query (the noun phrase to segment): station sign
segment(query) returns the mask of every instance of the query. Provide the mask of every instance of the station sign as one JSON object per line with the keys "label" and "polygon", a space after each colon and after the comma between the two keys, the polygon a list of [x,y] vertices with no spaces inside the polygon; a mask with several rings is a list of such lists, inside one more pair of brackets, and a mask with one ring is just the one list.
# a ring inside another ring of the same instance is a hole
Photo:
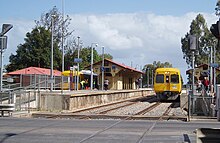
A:
{"label": "station sign", "polygon": [[77,63],[81,63],[82,62],[82,58],[74,58],[74,62]]}
{"label": "station sign", "polygon": [[210,66],[216,68],[220,67],[219,66],[219,64],[217,63],[211,63]]}

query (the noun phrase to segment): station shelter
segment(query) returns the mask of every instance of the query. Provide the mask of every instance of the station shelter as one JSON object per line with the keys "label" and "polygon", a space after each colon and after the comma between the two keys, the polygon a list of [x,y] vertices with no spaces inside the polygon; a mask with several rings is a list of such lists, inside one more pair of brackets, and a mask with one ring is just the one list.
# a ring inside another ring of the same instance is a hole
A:
{"label": "station shelter", "polygon": [[[136,89],[136,87],[135,83],[136,79],[141,79],[141,78],[144,73],[141,71],[131,67],[127,66],[123,64],[118,63],[108,59],[104,59],[104,68],[102,68],[102,61],[97,62],[93,64],[93,70],[98,76],[98,83],[99,87],[101,87],[102,77],[102,69],[104,69],[104,81],[106,78],[109,82],[109,86],[108,88],[113,90],[132,89]],[[89,69],[90,67],[91,66],[86,67]]]}
{"label": "station shelter", "polygon": [[[49,87],[50,84],[49,81],[51,79],[51,75],[50,74],[51,70],[49,69],[37,67],[29,67],[22,69],[7,73],[3,76],[4,80],[5,78],[8,79],[8,78],[12,79],[12,83],[16,84],[16,83],[20,84],[18,85],[24,87],[26,86],[35,85],[39,83],[41,87],[45,87],[45,88]],[[58,85],[60,89],[61,76],[61,72],[57,70],[53,70],[54,85]]]}
{"label": "station shelter", "polygon": [[[194,76],[195,82],[196,84],[198,80],[203,80],[205,76],[206,77],[210,80],[210,73],[211,69],[210,71],[211,68],[215,69],[214,68],[207,64],[202,64],[196,67],[195,68]],[[215,74],[216,78],[216,83],[219,84],[220,84],[220,70],[219,68],[215,68],[216,70]],[[192,69],[190,69],[186,71],[186,73],[188,76],[190,80],[190,84],[191,83],[192,75]],[[214,70],[212,70],[213,72],[212,74],[214,75]],[[209,83],[211,84],[213,83],[213,81],[211,82]],[[214,78],[212,79],[214,80]]]}

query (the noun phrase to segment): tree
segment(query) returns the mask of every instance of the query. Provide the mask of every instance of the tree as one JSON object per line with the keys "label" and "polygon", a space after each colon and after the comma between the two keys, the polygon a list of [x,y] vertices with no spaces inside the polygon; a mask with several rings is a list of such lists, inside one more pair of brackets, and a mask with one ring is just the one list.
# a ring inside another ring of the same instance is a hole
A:
{"label": "tree", "polygon": [[[54,45],[54,58],[53,63],[54,69],[61,70],[62,64],[62,48],[59,48],[61,44],[62,38],[67,39],[65,45],[63,45],[66,49],[66,53],[64,56],[64,69],[69,69],[69,67],[74,65],[74,59],[77,58],[78,44],[75,37],[70,37],[73,31],[69,32],[68,28],[71,19],[68,15],[65,20],[61,14],[55,6],[54,8],[47,13],[41,15],[40,21],[35,21],[36,25],[34,29],[26,34],[25,43],[19,45],[15,55],[12,54],[9,58],[9,64],[5,67],[8,72],[24,68],[31,66],[35,66],[39,67],[50,68],[51,66],[50,58],[51,58],[51,25],[52,15],[54,18],[54,39],[53,37]],[[88,46],[88,48],[84,48],[80,49],[80,58],[82,58],[82,63],[80,63],[80,69],[82,69],[90,64],[91,60],[91,50]],[[94,62],[95,62],[101,59],[96,50],[94,50]],[[112,56],[109,54],[105,54],[105,57],[112,59]]]}
{"label": "tree", "polygon": [[[69,30],[69,27],[71,19],[68,14],[65,19],[63,14],[62,16],[62,12],[61,14],[56,7],[52,7],[54,8],[48,11],[50,12],[44,13],[42,14],[40,19],[39,21],[35,20],[36,26],[36,27],[40,26],[45,28],[46,29],[51,31],[51,24],[52,18],[53,16],[54,24],[54,37],[55,41],[57,41],[60,48],[59,48],[64,54],[64,70],[69,68],[71,62],[72,64],[73,58],[69,57],[71,52],[73,48],[77,47],[76,40],[76,38],[72,36],[71,36],[74,30]],[[61,64],[59,68],[59,70],[61,70],[62,64]]]}
{"label": "tree", "polygon": [[197,36],[199,43],[198,51],[196,52],[196,56],[195,65],[198,65],[206,63],[206,64],[208,63],[209,49],[209,48],[214,46],[213,43],[215,42],[215,38],[214,37],[209,30],[209,29],[203,16],[204,15],[198,14],[195,19],[191,22],[190,29],[190,31],[186,33],[184,38],[181,38],[181,42],[182,46],[181,47],[183,54],[183,59],[185,59],[188,66],[192,66],[191,63],[192,63],[192,59],[191,54],[192,56],[192,51],[190,51],[188,44],[188,37],[189,35],[193,35]]}
{"label": "tree", "polygon": [[[81,49],[80,49],[79,53],[81,60],[82,58],[82,63],[80,63],[80,70],[84,69],[84,68],[89,66],[91,63],[91,47],[86,47]],[[74,49],[68,49],[67,53],[65,55],[65,69],[69,69],[71,65],[72,66],[77,64],[78,63],[74,63],[74,58],[77,58],[78,51],[77,48],[72,48]],[[102,55],[99,55],[95,48],[93,50],[93,57],[94,63],[99,61],[102,60]],[[109,54],[104,54],[105,59],[106,58],[111,59],[114,58]]]}
{"label": "tree", "polygon": [[73,33],[73,30],[69,31],[69,27],[71,19],[68,14],[66,17],[68,18],[64,19],[64,17],[59,11],[56,7],[52,7],[54,8],[48,11],[50,12],[44,13],[42,14],[40,19],[39,21],[35,20],[36,26],[37,27],[43,27],[48,30],[51,30],[51,25],[52,17],[54,17],[54,34],[55,40],[59,42],[59,46],[61,43],[60,44],[62,36],[63,34],[64,39],[65,39]]}
{"label": "tree", "polygon": [[145,73],[143,77],[143,84],[147,84],[149,80],[149,84],[152,85],[152,83],[153,79],[152,79],[154,75],[153,74],[157,68],[171,68],[172,66],[173,65],[168,62],[162,63],[160,61],[156,62],[158,61],[154,61],[153,64],[146,64],[143,69],[143,70]]}
{"label": "tree", "polygon": [[[51,46],[51,32],[43,27],[36,27],[31,31],[26,34],[25,43],[23,44],[18,45],[18,48],[15,55],[13,54],[9,57],[9,61],[11,63],[5,66],[7,67],[5,67],[7,71],[8,72],[28,67],[33,66],[37,67],[50,68],[51,62],[50,64]],[[59,68],[61,64],[61,53],[58,47],[58,42],[54,40],[54,61],[53,66],[54,64],[54,69],[59,69]]]}

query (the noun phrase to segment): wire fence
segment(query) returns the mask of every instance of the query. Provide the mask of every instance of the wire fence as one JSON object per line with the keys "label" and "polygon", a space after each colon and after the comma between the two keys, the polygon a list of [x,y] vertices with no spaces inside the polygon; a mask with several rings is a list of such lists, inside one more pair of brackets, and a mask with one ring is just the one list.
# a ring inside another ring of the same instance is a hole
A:
{"label": "wire fence", "polygon": [[0,103],[3,104],[15,104],[15,107],[16,111],[26,111],[30,112],[30,110],[39,110],[40,106],[40,98],[41,92],[49,91],[50,87],[51,89],[51,84],[53,84],[53,90],[61,90],[62,88],[62,83],[69,83],[68,82],[68,77],[63,77],[63,82],[62,81],[62,77],[58,76],[54,76],[54,82],[51,82],[51,77],[47,75],[19,75],[21,76],[17,76],[13,77],[15,83],[10,84],[6,84],[2,86],[3,91],[1,92],[0,93]]}

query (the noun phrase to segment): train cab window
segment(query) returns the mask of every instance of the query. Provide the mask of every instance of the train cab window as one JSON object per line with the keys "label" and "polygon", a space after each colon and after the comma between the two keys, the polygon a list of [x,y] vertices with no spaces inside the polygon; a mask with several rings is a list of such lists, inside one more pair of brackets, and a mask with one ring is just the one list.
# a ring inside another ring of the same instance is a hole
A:
{"label": "train cab window", "polygon": [[166,83],[169,83],[169,76],[166,76]]}
{"label": "train cab window", "polygon": [[171,83],[179,83],[179,78],[178,74],[172,74],[171,77]]}
{"label": "train cab window", "polygon": [[162,74],[157,74],[156,77],[156,83],[164,83],[164,75]]}

